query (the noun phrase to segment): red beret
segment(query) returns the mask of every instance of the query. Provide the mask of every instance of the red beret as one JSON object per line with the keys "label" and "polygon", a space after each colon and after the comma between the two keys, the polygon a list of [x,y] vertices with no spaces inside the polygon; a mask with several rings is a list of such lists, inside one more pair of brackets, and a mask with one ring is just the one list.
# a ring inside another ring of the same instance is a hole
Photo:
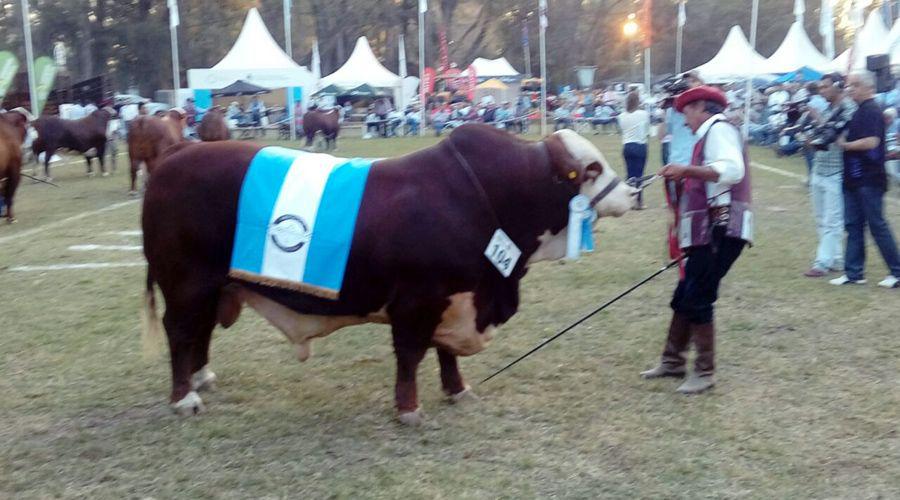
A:
{"label": "red beret", "polygon": [[700,100],[709,101],[717,103],[726,108],[728,104],[726,95],[718,88],[706,85],[702,85],[688,90],[678,95],[675,101],[675,107],[678,112],[682,112],[685,106],[693,102]]}

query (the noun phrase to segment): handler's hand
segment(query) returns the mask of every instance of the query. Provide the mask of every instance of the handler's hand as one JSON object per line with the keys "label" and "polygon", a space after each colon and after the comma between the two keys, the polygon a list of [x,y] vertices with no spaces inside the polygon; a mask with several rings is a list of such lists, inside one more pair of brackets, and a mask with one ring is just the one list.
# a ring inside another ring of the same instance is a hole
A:
{"label": "handler's hand", "polygon": [[844,135],[840,135],[836,140],[835,143],[839,148],[844,149],[847,143],[846,139]]}
{"label": "handler's hand", "polygon": [[672,180],[676,181],[684,179],[686,176],[687,170],[689,167],[685,165],[673,164],[668,164],[658,171],[658,175],[662,176],[668,180]]}

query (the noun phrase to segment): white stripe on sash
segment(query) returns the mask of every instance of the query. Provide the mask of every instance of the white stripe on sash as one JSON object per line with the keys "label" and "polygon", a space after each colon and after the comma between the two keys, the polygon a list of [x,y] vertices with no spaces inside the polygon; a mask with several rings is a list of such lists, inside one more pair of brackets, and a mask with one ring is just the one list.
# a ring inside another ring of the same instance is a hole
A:
{"label": "white stripe on sash", "polygon": [[[313,233],[320,201],[331,171],[338,164],[347,160],[325,154],[301,153],[293,162],[282,186],[271,216],[267,233],[261,275],[293,281],[302,281],[304,274],[310,239]],[[285,246],[293,246],[297,241],[296,228],[303,224],[307,227],[303,245],[296,251],[286,251],[274,242],[273,235]],[[274,222],[286,214],[301,219],[302,224],[294,219],[284,223],[290,227],[295,233],[278,235]]]}

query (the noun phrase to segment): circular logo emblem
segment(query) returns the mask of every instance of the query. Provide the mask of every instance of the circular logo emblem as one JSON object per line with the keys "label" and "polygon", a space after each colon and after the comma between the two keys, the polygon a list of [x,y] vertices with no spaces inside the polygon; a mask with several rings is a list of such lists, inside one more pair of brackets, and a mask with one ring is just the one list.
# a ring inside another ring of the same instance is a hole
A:
{"label": "circular logo emblem", "polygon": [[273,243],[281,250],[288,253],[292,253],[299,250],[310,240],[311,236],[308,226],[303,219],[294,215],[286,214],[277,218],[272,224],[270,231],[270,236]]}

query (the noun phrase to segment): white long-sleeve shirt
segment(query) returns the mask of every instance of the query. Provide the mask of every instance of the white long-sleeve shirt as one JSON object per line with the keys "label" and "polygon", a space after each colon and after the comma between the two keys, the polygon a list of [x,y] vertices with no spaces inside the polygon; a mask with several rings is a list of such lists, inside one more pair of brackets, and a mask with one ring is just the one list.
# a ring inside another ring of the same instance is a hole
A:
{"label": "white long-sleeve shirt", "polygon": [[718,120],[727,120],[723,114],[717,114],[710,118],[701,125],[696,134],[698,138],[706,137],[704,145],[704,165],[708,166],[719,174],[719,182],[706,182],[707,195],[710,199],[709,205],[713,207],[730,205],[731,200],[730,190],[732,185],[739,183],[743,179],[747,167],[744,163],[743,146],[743,141],[737,128],[728,123],[719,123],[713,126]]}

